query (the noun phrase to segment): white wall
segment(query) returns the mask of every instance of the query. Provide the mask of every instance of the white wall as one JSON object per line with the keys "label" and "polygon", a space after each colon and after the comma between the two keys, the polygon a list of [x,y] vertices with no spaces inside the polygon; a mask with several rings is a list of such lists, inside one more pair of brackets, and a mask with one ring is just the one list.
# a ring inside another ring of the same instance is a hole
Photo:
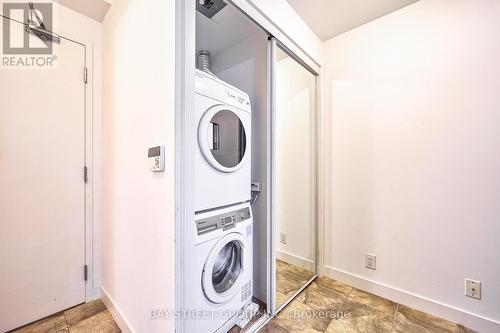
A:
{"label": "white wall", "polygon": [[[112,307],[113,315],[126,333],[130,329],[135,332],[174,332],[174,320],[150,320],[150,311],[155,309],[174,310],[175,304],[174,187],[174,137],[175,19],[175,1],[123,0],[114,2],[103,23],[104,34],[103,147],[103,211],[102,260],[103,270],[102,285],[105,299]],[[164,173],[149,172],[148,147],[165,145],[166,159],[166,168]]]}
{"label": "white wall", "polygon": [[[327,193],[324,242],[324,256],[325,272],[340,279],[348,280],[376,292],[391,290],[417,307],[459,321],[486,332],[500,330],[491,321],[500,322],[500,206],[497,201],[500,196],[500,102],[498,95],[500,88],[500,38],[500,2],[495,0],[462,0],[450,1],[422,0],[417,3],[327,41],[325,45],[325,100],[328,135],[326,146],[330,156],[326,171],[329,189]],[[483,296],[481,301],[464,297],[464,277],[482,281]],[[364,252],[377,254],[377,271],[364,269]],[[478,316],[491,319],[481,322]]]}
{"label": "white wall", "polygon": [[[315,272],[316,226],[316,188],[314,184],[316,180],[315,145],[316,77],[290,57],[278,49],[278,60],[276,64],[276,125],[276,241],[277,258],[296,266]],[[286,244],[280,242],[280,236],[281,232],[286,233]]]}

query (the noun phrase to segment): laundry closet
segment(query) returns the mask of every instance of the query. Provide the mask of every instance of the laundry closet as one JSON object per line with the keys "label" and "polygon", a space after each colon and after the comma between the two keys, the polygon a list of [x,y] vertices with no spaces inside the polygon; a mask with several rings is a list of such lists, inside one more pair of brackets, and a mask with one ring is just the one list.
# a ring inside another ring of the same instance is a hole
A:
{"label": "laundry closet", "polygon": [[194,223],[186,228],[186,310],[202,310],[208,318],[186,318],[187,332],[254,332],[270,318],[286,306],[317,274],[317,197],[318,166],[317,95],[318,77],[316,72],[233,3],[222,1],[196,1],[196,56],[194,119],[193,133],[195,214]]}

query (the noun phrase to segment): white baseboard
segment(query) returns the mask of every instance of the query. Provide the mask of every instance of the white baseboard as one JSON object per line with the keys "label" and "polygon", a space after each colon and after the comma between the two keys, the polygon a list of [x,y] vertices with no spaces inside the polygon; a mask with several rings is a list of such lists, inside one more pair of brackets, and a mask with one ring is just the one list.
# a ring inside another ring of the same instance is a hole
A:
{"label": "white baseboard", "polygon": [[122,313],[117,307],[106,291],[102,286],[101,289],[101,298],[103,302],[106,306],[113,317],[115,321],[123,333],[135,333],[131,328],[131,326],[125,318]]}
{"label": "white baseboard", "polygon": [[374,294],[398,303],[406,305],[421,311],[423,311],[448,320],[462,324],[467,327],[478,331],[482,333],[495,333],[500,332],[500,322],[445,304],[403,290],[344,271],[326,265],[320,268],[320,274],[350,285],[354,287]]}
{"label": "white baseboard", "polygon": [[292,265],[303,268],[304,269],[313,272],[315,271],[315,264],[313,260],[310,260],[290,253],[285,251],[279,250],[277,248],[276,253],[276,258]]}

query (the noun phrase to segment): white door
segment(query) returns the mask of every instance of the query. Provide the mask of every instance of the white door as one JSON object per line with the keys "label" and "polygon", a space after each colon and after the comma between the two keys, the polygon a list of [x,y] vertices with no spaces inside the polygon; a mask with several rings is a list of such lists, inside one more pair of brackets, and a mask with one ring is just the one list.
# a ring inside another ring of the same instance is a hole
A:
{"label": "white door", "polygon": [[[85,64],[85,49],[83,45],[62,38],[60,44],[54,44],[54,53],[58,56],[53,68],[0,68],[0,332],[4,332],[81,303],[85,302],[85,283],[84,274],[85,252],[85,184],[83,178],[83,170],[85,162],[85,86],[83,80],[83,72]],[[8,19],[1,17],[0,24]]]}

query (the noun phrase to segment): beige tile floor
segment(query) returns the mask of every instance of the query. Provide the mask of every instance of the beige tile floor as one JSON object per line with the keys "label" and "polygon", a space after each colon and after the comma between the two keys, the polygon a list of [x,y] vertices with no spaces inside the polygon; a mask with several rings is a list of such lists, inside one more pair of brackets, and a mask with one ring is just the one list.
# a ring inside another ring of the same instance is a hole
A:
{"label": "beige tile floor", "polygon": [[350,286],[321,276],[315,280],[305,289],[273,319],[258,332],[263,333],[287,333],[291,332],[324,333],[470,333],[475,332],[461,325],[442,319],[354,288]]}
{"label": "beige tile floor", "polygon": [[292,265],[281,260],[276,260],[276,304],[277,308],[278,308],[291,298],[295,294],[315,275],[314,273],[293,265]]}
{"label": "beige tile floor", "polygon": [[80,305],[38,321],[13,331],[10,333],[120,333],[121,331],[101,300],[97,300],[84,304]]}
{"label": "beige tile floor", "polygon": [[[263,333],[293,333],[297,332],[316,333],[464,333],[476,333],[460,325],[425,313],[354,288],[350,286],[321,276],[315,280],[304,290],[274,318],[258,332]],[[121,332],[105,306],[100,300],[86,303],[46,318],[11,332],[11,333],[116,333]]]}

